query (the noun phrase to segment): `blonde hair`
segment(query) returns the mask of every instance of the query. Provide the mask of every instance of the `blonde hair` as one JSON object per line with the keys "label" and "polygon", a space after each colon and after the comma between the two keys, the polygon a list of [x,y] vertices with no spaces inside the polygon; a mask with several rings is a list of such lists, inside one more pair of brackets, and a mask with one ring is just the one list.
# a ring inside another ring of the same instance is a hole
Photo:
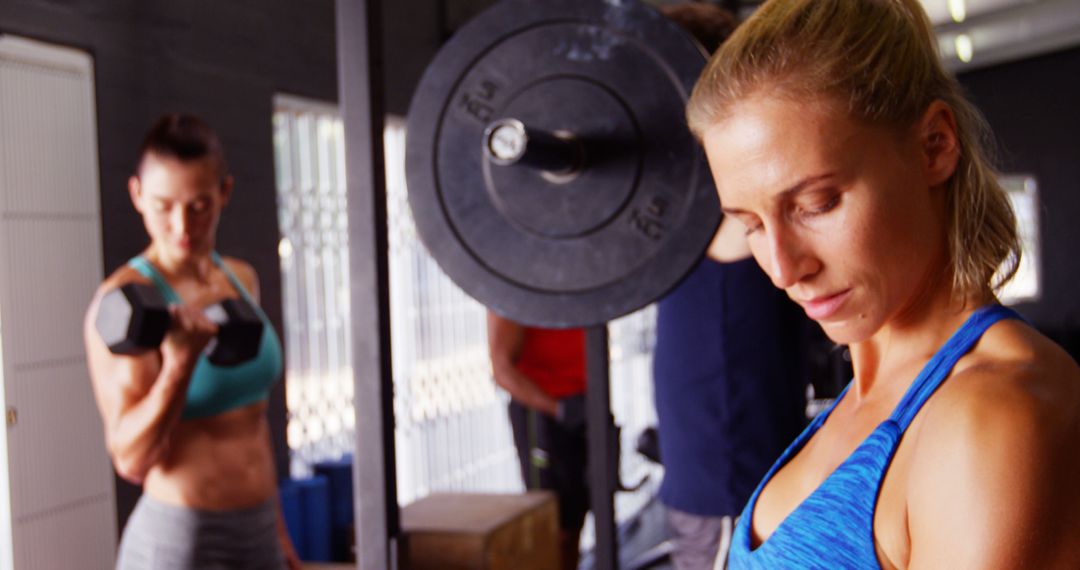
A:
{"label": "blonde hair", "polygon": [[735,31],[712,58],[694,88],[687,109],[687,121],[698,140],[709,127],[724,119],[736,101],[760,90],[797,101],[825,95],[846,106],[849,116],[872,124],[892,126],[901,129],[913,126],[936,99],[945,102],[955,115],[960,153],[956,171],[947,183],[948,249],[954,294],[982,296],[1001,287],[1015,274],[1020,258],[1020,246],[1012,207],[991,165],[994,146],[989,127],[977,109],[965,98],[957,81],[941,66],[932,25],[917,0],[769,0]]}

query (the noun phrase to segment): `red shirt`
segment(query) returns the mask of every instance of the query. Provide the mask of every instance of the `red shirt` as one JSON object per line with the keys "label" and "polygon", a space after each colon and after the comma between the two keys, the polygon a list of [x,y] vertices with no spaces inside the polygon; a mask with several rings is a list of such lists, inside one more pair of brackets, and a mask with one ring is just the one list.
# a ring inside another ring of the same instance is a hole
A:
{"label": "red shirt", "polygon": [[586,370],[585,365],[585,338],[583,329],[555,330],[525,327],[523,346],[514,366],[533,381],[549,396],[558,398],[585,393]]}

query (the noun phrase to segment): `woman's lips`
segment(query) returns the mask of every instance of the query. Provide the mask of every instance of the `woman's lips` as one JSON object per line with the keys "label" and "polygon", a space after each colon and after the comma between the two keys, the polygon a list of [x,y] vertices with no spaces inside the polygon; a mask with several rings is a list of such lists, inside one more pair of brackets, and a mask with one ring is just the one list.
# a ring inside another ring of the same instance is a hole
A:
{"label": "woman's lips", "polygon": [[850,295],[851,290],[849,289],[834,294],[818,297],[805,301],[798,301],[804,309],[808,317],[814,320],[825,320],[837,312]]}

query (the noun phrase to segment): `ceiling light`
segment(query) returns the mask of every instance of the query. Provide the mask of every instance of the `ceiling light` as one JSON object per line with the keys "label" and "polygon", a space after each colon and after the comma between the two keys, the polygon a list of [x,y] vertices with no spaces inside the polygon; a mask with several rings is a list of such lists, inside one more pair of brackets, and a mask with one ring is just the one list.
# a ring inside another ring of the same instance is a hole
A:
{"label": "ceiling light", "polygon": [[949,12],[955,23],[962,23],[966,18],[966,9],[965,0],[948,0],[948,4]]}
{"label": "ceiling light", "polygon": [[973,45],[970,37],[966,34],[961,34],[956,37],[955,42],[956,52],[957,56],[962,62],[967,63],[971,61],[973,54]]}

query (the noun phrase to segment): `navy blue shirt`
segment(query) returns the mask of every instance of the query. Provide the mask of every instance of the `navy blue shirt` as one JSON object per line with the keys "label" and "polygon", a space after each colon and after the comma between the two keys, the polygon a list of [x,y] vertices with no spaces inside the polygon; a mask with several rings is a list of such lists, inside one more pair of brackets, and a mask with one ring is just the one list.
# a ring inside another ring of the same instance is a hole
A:
{"label": "navy blue shirt", "polygon": [[738,514],[763,476],[788,445],[805,427],[805,386],[809,381],[803,340],[808,322],[802,310],[773,285],[752,258],[732,263],[719,263],[707,258],[659,303],[656,346],[654,356],[654,377],[660,450],[665,472],[659,493],[661,501],[674,509],[703,516],[726,516]]}

